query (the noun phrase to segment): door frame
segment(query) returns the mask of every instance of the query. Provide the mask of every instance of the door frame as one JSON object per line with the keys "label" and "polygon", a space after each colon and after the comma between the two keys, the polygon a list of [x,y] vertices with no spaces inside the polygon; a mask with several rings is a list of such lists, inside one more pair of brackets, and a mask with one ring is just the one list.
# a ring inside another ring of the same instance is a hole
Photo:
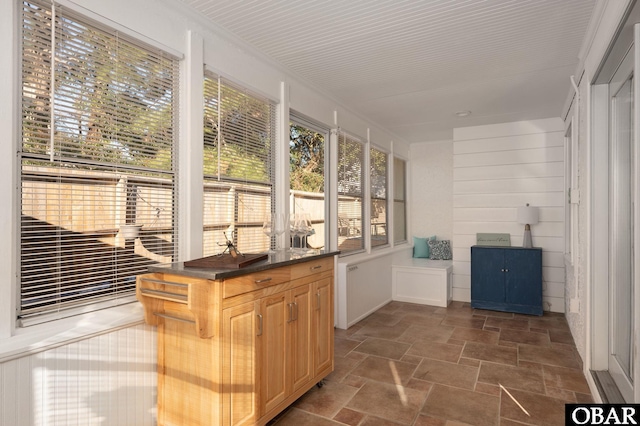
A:
{"label": "door frame", "polygon": [[[588,295],[588,325],[587,365],[590,370],[607,370],[609,353],[610,306],[609,289],[609,219],[610,198],[609,177],[610,167],[609,146],[610,128],[609,81],[628,52],[633,48],[634,60],[634,75],[640,75],[640,44],[633,40],[640,40],[640,24],[633,25],[632,22],[639,22],[640,10],[636,7],[616,41],[591,86],[591,148],[588,161],[591,172],[590,176],[589,227],[590,238],[589,245],[589,273],[590,279]],[[640,135],[640,88],[636,81],[634,85],[634,137],[636,144],[634,160],[635,176],[635,197],[637,202],[640,198],[638,171],[640,167],[638,142]],[[640,357],[635,352],[632,359],[633,367],[633,402],[640,401]],[[636,265],[640,263],[640,213],[637,205],[634,212],[634,244],[635,248],[634,261]],[[635,290],[634,295],[634,318],[633,331],[636,344],[640,343],[640,291]],[[634,270],[634,281],[637,287],[640,283],[640,267]]]}

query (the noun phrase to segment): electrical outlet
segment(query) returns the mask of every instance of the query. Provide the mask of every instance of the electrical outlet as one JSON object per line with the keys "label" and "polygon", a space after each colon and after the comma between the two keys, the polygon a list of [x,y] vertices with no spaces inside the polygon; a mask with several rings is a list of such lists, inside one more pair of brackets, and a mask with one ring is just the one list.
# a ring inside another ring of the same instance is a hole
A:
{"label": "electrical outlet", "polygon": [[571,298],[569,304],[569,312],[572,313],[578,313],[580,310],[580,306],[579,299],[577,298]]}

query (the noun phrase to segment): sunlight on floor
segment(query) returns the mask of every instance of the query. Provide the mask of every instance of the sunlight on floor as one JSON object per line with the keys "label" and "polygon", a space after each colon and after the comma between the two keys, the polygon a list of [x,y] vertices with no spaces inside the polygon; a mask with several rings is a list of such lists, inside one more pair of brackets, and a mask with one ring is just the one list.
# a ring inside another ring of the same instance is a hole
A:
{"label": "sunlight on floor", "polygon": [[502,384],[498,383],[499,387],[510,397],[513,401],[526,415],[530,417],[530,415],[528,411],[516,400]]}
{"label": "sunlight on floor", "polygon": [[408,406],[408,399],[404,390],[401,379],[399,375],[396,367],[395,362],[390,360],[389,365],[398,393],[401,402],[404,407]]}

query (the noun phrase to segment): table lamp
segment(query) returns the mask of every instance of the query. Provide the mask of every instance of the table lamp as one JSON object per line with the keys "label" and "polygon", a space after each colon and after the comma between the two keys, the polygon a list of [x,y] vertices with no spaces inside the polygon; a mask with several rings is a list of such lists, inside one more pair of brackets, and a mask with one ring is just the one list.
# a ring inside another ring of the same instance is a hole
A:
{"label": "table lamp", "polygon": [[518,224],[524,224],[525,226],[523,241],[523,248],[532,248],[532,240],[530,228],[530,225],[534,225],[538,223],[538,208],[530,206],[528,203],[523,207],[518,207],[517,214]]}

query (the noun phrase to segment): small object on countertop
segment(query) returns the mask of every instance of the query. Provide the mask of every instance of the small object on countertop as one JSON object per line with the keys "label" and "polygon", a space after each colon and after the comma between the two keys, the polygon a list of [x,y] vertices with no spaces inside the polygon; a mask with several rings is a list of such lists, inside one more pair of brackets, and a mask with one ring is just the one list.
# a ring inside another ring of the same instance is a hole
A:
{"label": "small object on countertop", "polygon": [[[231,240],[226,236],[226,232],[223,232],[224,237],[225,235],[226,242],[226,246],[227,248],[221,253],[218,255],[220,256],[224,255],[227,251],[233,258],[235,258],[239,255],[243,257],[245,256],[237,250],[237,249]],[[222,244],[218,243],[218,245],[225,245],[225,244]]]}

